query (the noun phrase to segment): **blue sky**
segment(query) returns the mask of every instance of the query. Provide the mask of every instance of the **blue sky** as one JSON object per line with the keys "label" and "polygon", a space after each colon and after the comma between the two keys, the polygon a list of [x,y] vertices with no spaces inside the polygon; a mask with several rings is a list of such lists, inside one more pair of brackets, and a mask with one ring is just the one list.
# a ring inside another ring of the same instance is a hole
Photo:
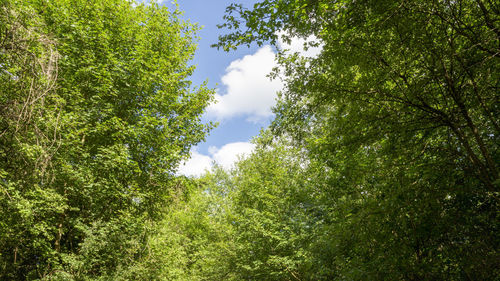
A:
{"label": "blue sky", "polygon": [[[275,103],[276,94],[283,86],[280,80],[271,81],[267,76],[276,65],[274,58],[275,50],[269,46],[262,46],[240,47],[237,51],[226,52],[209,47],[218,41],[218,36],[229,31],[218,29],[215,25],[223,23],[223,17],[226,7],[232,3],[240,3],[249,8],[258,1],[250,0],[178,0],[179,9],[184,12],[183,19],[199,24],[202,28],[199,32],[198,49],[192,62],[197,68],[191,79],[194,85],[199,85],[207,80],[210,88],[216,89],[216,96],[217,103],[209,106],[203,118],[205,122],[212,121],[219,122],[219,126],[211,131],[205,142],[199,144],[191,150],[191,158],[179,168],[179,173],[190,176],[196,176],[201,174],[215,162],[228,169],[239,155],[244,155],[250,153],[254,146],[249,142],[254,136],[258,135],[260,130],[268,126],[273,117],[271,108]],[[290,45],[283,45],[279,47],[300,51],[303,41],[297,40]],[[161,3],[173,9],[172,1],[168,0]]]}
{"label": "blue sky", "polygon": [[[197,68],[191,79],[196,86],[208,79],[208,87],[217,89],[218,103],[209,107],[203,121],[219,121],[219,126],[212,130],[205,142],[201,143],[192,150],[192,157],[185,165],[180,167],[180,173],[187,175],[199,175],[215,161],[228,168],[238,155],[248,153],[253,148],[249,142],[263,127],[267,127],[272,117],[269,110],[274,102],[274,92],[278,88],[277,83],[264,81],[268,73],[256,68],[266,60],[272,59],[273,51],[269,48],[259,51],[259,46],[242,47],[235,51],[227,52],[210,47],[210,45],[216,43],[220,34],[228,31],[218,29],[215,25],[223,23],[223,17],[226,7],[234,2],[241,3],[248,7],[258,1],[248,0],[243,1],[223,0],[178,0],[179,9],[184,11],[183,18],[204,27],[198,33],[200,39],[193,63]],[[273,61],[268,61],[265,65],[274,66]],[[165,1],[164,4],[171,7],[170,1]]]}

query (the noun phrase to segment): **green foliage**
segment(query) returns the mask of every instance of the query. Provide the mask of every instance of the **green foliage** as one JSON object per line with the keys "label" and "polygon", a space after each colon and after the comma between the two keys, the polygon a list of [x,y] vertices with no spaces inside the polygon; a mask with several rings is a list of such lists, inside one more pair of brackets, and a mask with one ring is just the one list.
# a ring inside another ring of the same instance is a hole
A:
{"label": "green foliage", "polygon": [[200,122],[201,116],[213,93],[202,85],[195,89],[187,79],[194,69],[187,64],[194,52],[194,26],[178,19],[179,11],[170,11],[156,4],[134,6],[128,1],[81,1],[77,0],[33,1],[3,0],[0,6],[0,192],[0,280],[136,280],[149,280],[145,260],[148,256],[145,245],[162,215],[163,206],[168,203],[176,166],[188,154],[190,147],[203,139],[211,126]]}
{"label": "green foliage", "polygon": [[[278,33],[285,32],[285,39],[315,35],[322,46],[322,53],[316,58],[304,59],[297,55],[280,54],[281,71],[274,75],[283,75],[288,85],[279,98],[272,130],[277,139],[291,140],[291,144],[306,161],[296,173],[302,175],[308,189],[316,191],[314,204],[319,210],[320,223],[313,226],[308,232],[313,238],[307,246],[296,248],[294,252],[304,251],[308,258],[299,263],[303,268],[312,267],[296,280],[495,280],[500,274],[496,265],[498,259],[499,159],[498,94],[499,68],[498,6],[490,1],[286,1],[260,1],[250,11],[237,4],[228,7],[225,24],[220,26],[234,29],[233,33],[221,36],[217,46],[227,50],[252,43],[276,42]],[[259,243],[265,245],[256,260],[262,267],[270,266],[273,255],[271,244],[279,238],[268,234],[258,227],[268,220],[284,223],[279,228],[285,232],[293,223],[277,216],[282,196],[268,196],[266,204],[252,206],[243,217],[252,218],[256,213],[264,215],[248,224],[248,232],[256,236],[240,247],[249,250]],[[259,168],[244,176],[253,179],[251,196],[258,196],[260,188],[269,187],[269,180],[256,176],[274,170],[265,164],[270,159],[254,162]],[[294,279],[283,269],[275,268],[264,272],[278,271],[276,279],[283,280]],[[278,184],[280,190],[289,188],[290,182],[280,183],[279,176],[272,174],[272,182]],[[260,276],[259,271],[250,271],[254,279],[274,279]],[[235,189],[245,189],[245,181],[235,182]],[[284,161],[277,166],[289,167],[294,165]],[[307,176],[311,169],[318,171],[314,177]],[[262,202],[257,197],[247,202]],[[244,202],[236,201],[244,210]]]}
{"label": "green foliage", "polygon": [[216,44],[226,50],[253,43],[276,42],[279,33],[287,40],[314,35],[323,52],[310,59],[279,53],[280,70],[276,70],[287,82],[275,109],[276,117],[270,129],[256,139],[256,151],[227,172],[219,168],[196,180],[173,176],[176,166],[194,144],[202,140],[210,127],[199,120],[213,93],[203,86],[194,89],[187,79],[194,69],[187,64],[193,54],[193,26],[178,19],[179,11],[169,11],[154,4],[133,6],[127,1],[40,0],[32,1],[2,0],[0,8],[0,268],[0,279],[10,280],[498,280],[499,238],[499,84],[499,8],[494,2],[478,0],[441,1],[263,0],[249,10],[235,4],[228,7],[223,27],[234,29]]}
{"label": "green foliage", "polygon": [[189,180],[183,182],[191,187],[176,190],[173,196],[173,201],[166,210],[167,214],[159,224],[156,232],[147,243],[149,257],[145,262],[149,265],[145,267],[151,270],[147,280],[237,280],[231,266],[235,257],[234,244],[232,240],[234,236],[231,224],[227,222],[224,211],[227,210],[227,199],[212,188],[207,189],[207,185],[221,190],[221,186],[211,184],[216,179],[220,180],[223,173],[219,170],[219,176],[209,176],[195,181]]}
{"label": "green foliage", "polygon": [[249,158],[238,163],[237,169],[232,173],[230,184],[233,192],[227,197],[231,198],[231,208],[228,217],[235,230],[237,250],[235,267],[234,271],[238,272],[239,280],[245,279],[258,280],[301,280],[306,276],[311,265],[310,253],[306,250],[308,245],[313,239],[314,235],[310,231],[317,221],[313,210],[318,207],[314,197],[314,185],[307,181],[314,176],[301,167],[302,160],[298,151],[281,145],[274,145],[270,147],[261,147]]}

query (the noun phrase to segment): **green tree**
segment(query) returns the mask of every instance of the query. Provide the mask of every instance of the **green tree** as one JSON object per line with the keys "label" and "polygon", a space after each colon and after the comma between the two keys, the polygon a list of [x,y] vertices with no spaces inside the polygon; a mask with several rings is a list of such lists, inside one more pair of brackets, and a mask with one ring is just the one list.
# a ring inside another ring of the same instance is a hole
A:
{"label": "green tree", "polygon": [[232,265],[236,256],[233,228],[227,217],[228,206],[229,202],[223,187],[220,183],[228,176],[220,170],[194,181],[188,180],[189,188],[178,189],[172,204],[167,209],[167,214],[159,225],[159,230],[152,238],[149,244],[155,256],[152,260],[155,264],[153,267],[155,276],[160,280],[240,280],[237,273]]}
{"label": "green tree", "polygon": [[315,211],[319,207],[314,197],[314,183],[308,180],[315,176],[299,166],[306,163],[297,150],[282,144],[274,144],[270,146],[259,146],[252,156],[239,162],[231,175],[231,207],[228,220],[233,224],[235,233],[236,253],[234,271],[238,272],[238,280],[306,280],[310,274],[309,270],[312,265],[311,253],[308,249],[308,245],[314,240],[315,233],[312,231],[318,221]]}
{"label": "green tree", "polygon": [[176,165],[189,154],[190,147],[203,139],[211,126],[200,121],[204,109],[212,97],[212,91],[203,86],[194,89],[188,79],[194,68],[188,64],[195,50],[194,39],[195,26],[178,18],[180,11],[171,11],[157,4],[135,5],[128,1],[81,1],[77,0],[31,1],[3,0],[0,5],[0,204],[0,280],[62,279],[86,280],[93,279],[120,280],[147,279],[147,242],[162,215],[163,205],[168,204]]}
{"label": "green tree", "polygon": [[318,228],[318,238],[311,247],[316,263],[320,265],[315,278],[322,280],[470,280],[474,279],[491,280],[500,275],[496,266],[498,258],[499,162],[499,76],[500,16],[498,5],[490,1],[335,1],[323,0],[275,1],[260,1],[250,11],[239,5],[228,6],[225,26],[235,31],[221,37],[217,45],[228,50],[243,44],[275,42],[280,33],[285,33],[285,40],[313,35],[319,39],[311,45],[322,44],[322,51],[319,57],[308,59],[295,55],[280,54],[281,72],[287,83],[275,110],[277,116],[272,126],[275,135],[292,139],[294,144],[324,171],[321,180],[316,181],[321,201],[326,207],[325,224]]}
{"label": "green tree", "polygon": [[[203,241],[195,248],[199,256],[203,256],[203,260],[195,261],[199,266],[190,273],[191,280],[314,280],[313,273],[316,268],[309,246],[317,237],[316,230],[321,223],[322,207],[316,197],[317,169],[303,167],[306,161],[298,150],[281,142],[271,142],[269,133],[264,133],[254,153],[247,158],[239,161],[234,169],[227,171],[216,167],[200,181],[201,187],[197,192],[196,201],[205,203],[190,204],[189,216],[183,212],[178,213],[178,217],[188,217],[192,219],[181,224],[185,236],[192,235],[199,238],[190,241]],[[185,229],[192,225],[198,225],[194,230]],[[200,229],[204,230],[202,235],[198,234]]]}
{"label": "green tree", "polygon": [[[500,128],[497,119],[498,113],[498,50],[500,43],[498,22],[499,14],[497,7],[492,2],[474,1],[406,1],[402,2],[394,1],[300,1],[263,1],[254,5],[254,10],[245,10],[242,5],[232,5],[227,8],[226,23],[220,26],[237,29],[234,33],[220,37],[220,41],[216,46],[227,49],[254,42],[261,44],[267,40],[276,41],[279,31],[286,31],[285,40],[290,40],[292,36],[307,37],[314,34],[323,45],[323,52],[314,62],[314,67],[307,67],[299,62],[296,56],[283,61],[290,79],[289,94],[285,93],[283,107],[293,105],[285,99],[294,99],[297,108],[282,108],[281,111],[295,110],[305,117],[323,104],[338,102],[335,92],[351,104],[358,103],[364,119],[380,120],[388,127],[386,120],[397,121],[389,131],[401,130],[400,127],[417,130],[432,126],[448,129],[461,152],[452,152],[463,155],[470,163],[469,167],[491,192],[498,192],[497,146]],[[247,30],[238,29],[243,23]],[[372,113],[381,108],[386,111]],[[236,11],[241,18],[233,16]]]}

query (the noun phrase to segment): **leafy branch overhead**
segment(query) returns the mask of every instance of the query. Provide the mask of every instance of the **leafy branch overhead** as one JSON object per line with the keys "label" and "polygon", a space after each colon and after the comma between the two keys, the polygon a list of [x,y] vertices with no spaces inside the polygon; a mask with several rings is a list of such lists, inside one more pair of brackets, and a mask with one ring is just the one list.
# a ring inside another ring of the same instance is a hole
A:
{"label": "leafy branch overhead", "polygon": [[[278,34],[285,34],[288,40],[314,35],[322,44],[322,53],[314,59],[305,60],[284,54],[279,58],[281,75],[287,83],[275,109],[276,117],[271,127],[274,138],[300,150],[309,160],[296,172],[302,174],[319,169],[320,175],[308,177],[302,188],[315,190],[315,203],[303,202],[303,206],[315,206],[319,211],[319,223],[310,226],[310,235],[315,235],[312,242],[305,239],[295,245],[295,253],[309,253],[309,257],[299,272],[283,268],[272,268],[270,262],[277,254],[271,245],[263,244],[267,250],[259,259],[263,275],[249,275],[256,279],[272,280],[275,274],[285,274],[289,280],[427,280],[436,279],[451,280],[474,279],[494,280],[499,274],[494,262],[498,257],[499,151],[499,93],[500,19],[499,6],[491,1],[474,0],[448,1],[379,1],[278,0],[258,2],[251,10],[237,4],[228,7],[223,28],[230,29],[230,33],[219,37],[218,47],[227,50],[251,44],[276,43]],[[249,207],[275,223],[283,222],[266,213],[263,206]],[[255,190],[269,185],[268,181],[254,180]],[[283,259],[291,263],[295,255],[281,253]],[[246,169],[240,166],[235,175],[235,181]],[[282,184],[281,189],[286,190],[291,184]],[[273,243],[271,238],[262,241]]]}

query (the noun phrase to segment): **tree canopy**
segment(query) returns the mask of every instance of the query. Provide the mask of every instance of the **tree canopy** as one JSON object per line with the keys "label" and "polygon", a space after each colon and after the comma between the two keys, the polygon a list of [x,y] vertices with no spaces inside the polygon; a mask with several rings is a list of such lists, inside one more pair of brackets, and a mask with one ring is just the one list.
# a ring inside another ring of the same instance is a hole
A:
{"label": "tree canopy", "polygon": [[179,162],[188,155],[191,146],[203,140],[211,124],[201,124],[201,115],[212,96],[212,91],[202,86],[194,89],[188,79],[194,68],[188,64],[196,48],[193,43],[196,27],[179,19],[179,11],[170,11],[156,4],[134,6],[128,1],[83,1],[75,0],[31,1],[3,0],[0,6],[0,169],[0,250],[0,280],[45,279],[86,280],[90,278],[141,279],[139,263],[148,256],[147,242],[176,182],[174,172]]}
{"label": "tree canopy", "polygon": [[[399,0],[262,0],[249,9],[239,4],[229,5],[221,27],[230,30],[214,45],[227,51],[247,45],[272,43],[278,48],[278,66],[272,76],[284,80],[285,88],[280,92],[272,125],[253,140],[257,148],[228,171],[218,167],[196,179],[175,175],[176,166],[188,155],[191,147],[203,139],[213,124],[203,124],[200,119],[214,92],[203,85],[194,88],[189,81],[196,27],[179,19],[179,10],[170,11],[156,4],[138,5],[125,1],[41,0],[32,1],[2,0],[0,14],[0,279],[10,280],[498,280],[500,253],[499,107],[500,7],[494,0]],[[299,38],[307,39],[305,46],[322,48],[315,58],[279,50],[278,39],[290,42]]]}
{"label": "tree canopy", "polygon": [[[305,175],[311,167],[323,171],[316,177],[307,176],[301,188],[308,190],[314,185],[320,218],[308,233],[317,235],[313,241],[301,248],[314,270],[290,273],[281,279],[310,280],[471,280],[475,279],[494,280],[500,275],[496,265],[498,259],[499,151],[499,91],[500,19],[499,6],[492,1],[287,1],[259,1],[251,10],[236,4],[228,6],[224,26],[234,31],[221,37],[217,46],[226,50],[253,43],[275,42],[282,33],[285,41],[295,38],[318,38],[306,45],[323,47],[321,52],[315,59],[280,52],[280,68],[275,74],[287,81],[275,110],[276,118],[270,128],[276,139],[285,139],[307,157],[299,173]],[[265,264],[270,265],[274,253],[268,249]],[[270,279],[255,275],[252,279]],[[286,275],[286,268],[276,270]],[[290,182],[280,186],[286,190]],[[269,186],[262,179],[259,184]]]}

